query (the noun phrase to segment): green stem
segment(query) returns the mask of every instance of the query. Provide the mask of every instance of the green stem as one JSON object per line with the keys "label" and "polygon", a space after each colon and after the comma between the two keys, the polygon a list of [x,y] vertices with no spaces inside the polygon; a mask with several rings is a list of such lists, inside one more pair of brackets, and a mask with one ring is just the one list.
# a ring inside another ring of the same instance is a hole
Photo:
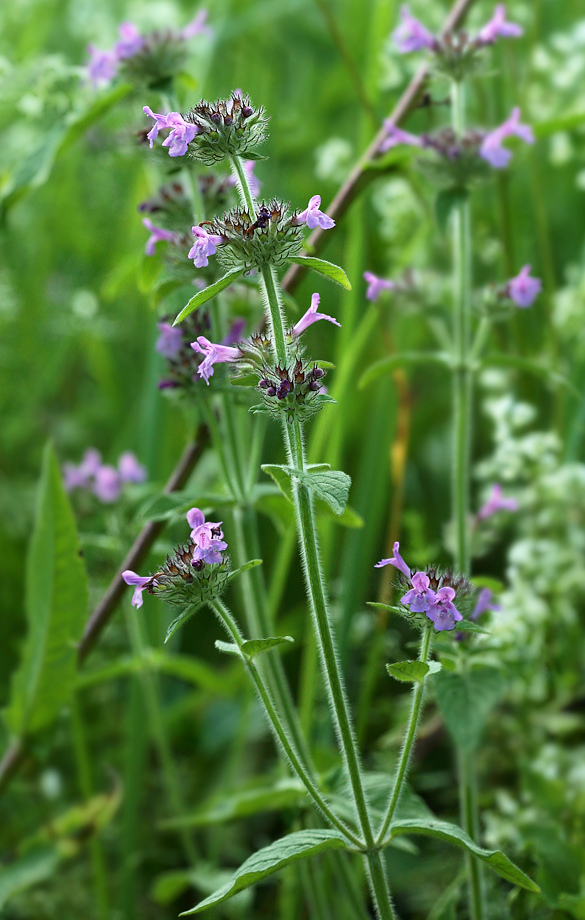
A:
{"label": "green stem", "polygon": [[255,202],[251,193],[241,158],[234,155],[231,159],[231,166],[235,177],[242,202],[245,204],[251,216],[255,218],[256,214]]}
{"label": "green stem", "polygon": [[[411,755],[412,749],[416,736],[425,688],[425,678],[416,684],[407,731],[399,762],[393,787],[390,797],[385,818],[377,838],[378,845],[383,841],[390,825],[400,798],[406,777]],[[427,663],[434,631],[430,627],[423,630],[419,656],[420,662]]]}
{"label": "green stem", "polygon": [[[473,752],[459,750],[459,781],[461,813],[463,828],[472,840],[477,841],[479,834],[477,795],[474,759]],[[472,920],[484,920],[485,916],[482,877],[479,861],[470,853],[466,853],[466,860],[469,884],[470,912]]]}
{"label": "green stem", "polygon": [[350,842],[361,850],[364,842],[352,832],[335,814],[322,796],[313,779],[298,755],[281,723],[260,673],[254,661],[247,656],[241,651],[243,642],[237,625],[229,609],[219,600],[213,600],[208,603],[222,622],[231,637],[240,650],[242,659],[260,698],[271,726],[294,770],[305,786],[317,806],[327,818]]}
{"label": "green stem", "polygon": [[262,267],[262,275],[267,304],[269,311],[270,321],[273,337],[273,346],[276,359],[281,367],[286,367],[287,361],[287,351],[284,330],[284,326],[280,302],[273,269],[270,265]]}

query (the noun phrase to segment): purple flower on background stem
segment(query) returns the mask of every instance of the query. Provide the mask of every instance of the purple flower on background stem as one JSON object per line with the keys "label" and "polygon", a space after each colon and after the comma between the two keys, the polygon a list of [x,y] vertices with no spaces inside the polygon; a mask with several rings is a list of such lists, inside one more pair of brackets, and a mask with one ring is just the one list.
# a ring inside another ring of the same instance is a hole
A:
{"label": "purple flower on background stem", "polygon": [[198,130],[198,126],[185,122],[180,113],[170,112],[166,119],[166,127],[172,129],[166,139],[163,141],[162,146],[169,148],[169,156],[174,157],[183,156],[187,151],[188,145],[194,138]]}
{"label": "purple flower on background stem", "polygon": [[135,586],[132,599],[132,606],[139,608],[143,605],[143,600],[142,593],[146,587],[152,580],[151,576],[142,577],[130,570],[127,570],[122,573],[122,577],[125,583],[130,586]]}
{"label": "purple flower on background stem", "polygon": [[155,350],[164,357],[170,360],[174,359],[182,348],[183,340],[182,332],[180,327],[174,327],[165,322],[161,322],[157,324],[159,331],[159,335],[155,344]]}
{"label": "purple flower on background stem", "polygon": [[147,470],[138,460],[134,453],[130,451],[127,451],[122,453],[118,460],[118,470],[120,478],[123,482],[134,483],[141,483],[145,481],[147,477]]}
{"label": "purple flower on background stem", "polygon": [[542,284],[541,279],[530,277],[531,265],[525,265],[520,271],[518,275],[510,280],[505,287],[505,292],[514,302],[519,308],[527,308],[531,306],[542,288]]}
{"label": "purple flower on background stem", "polygon": [[293,338],[300,336],[306,329],[314,323],[320,320],[326,320],[333,323],[338,326],[342,325],[334,318],[325,314],[316,312],[320,302],[320,295],[314,292],[311,299],[311,304],[309,308],[300,320],[292,327],[291,334]]}
{"label": "purple flower on background stem", "polygon": [[515,107],[510,116],[502,125],[487,134],[482,143],[479,150],[480,156],[488,162],[495,168],[503,168],[508,164],[511,158],[511,152],[502,146],[502,142],[507,138],[513,135],[517,136],[527,143],[534,143],[534,137],[531,127],[520,123],[520,108]]}
{"label": "purple flower on background stem", "polygon": [[492,599],[493,595],[491,590],[488,588],[483,588],[480,592],[474,609],[469,618],[470,620],[474,621],[478,619],[481,615],[489,610],[497,611],[502,608],[498,605],[493,603]]}
{"label": "purple flower on background stem", "polygon": [[419,147],[423,147],[423,142],[421,138],[415,135],[405,131],[396,126],[390,119],[384,119],[384,126],[387,132],[387,136],[380,145],[379,152],[385,152],[400,144]]}
{"label": "purple flower on background stem", "polygon": [[192,21],[185,26],[181,32],[181,37],[185,40],[192,38],[198,34],[206,33],[207,34],[212,34],[213,32],[212,28],[205,23],[209,12],[205,9],[200,9]]}
{"label": "purple flower on background stem", "polygon": [[246,320],[241,317],[237,317],[232,320],[228,333],[221,342],[221,346],[230,346],[240,341],[241,341],[246,324]]}
{"label": "purple flower on background stem", "polygon": [[427,617],[433,622],[434,626],[437,631],[453,630],[456,621],[461,621],[463,618],[452,602],[455,597],[455,592],[453,588],[445,586],[439,589],[436,593],[434,601],[426,612]]}
{"label": "purple flower on background stem", "polygon": [[296,216],[296,223],[305,223],[310,229],[314,229],[318,226],[324,229],[329,229],[335,226],[335,221],[320,210],[321,200],[321,195],[315,195],[310,198],[307,208]]}
{"label": "purple flower on background stem", "polygon": [[199,336],[196,342],[190,343],[194,351],[204,356],[204,360],[200,365],[198,369],[198,373],[205,381],[209,386],[209,378],[214,375],[213,365],[216,363],[223,363],[235,361],[242,357],[241,349],[212,343],[205,336]]}
{"label": "purple flower on background stem", "polygon": [[92,487],[92,491],[101,502],[107,504],[114,503],[119,498],[121,491],[121,479],[117,470],[112,465],[101,465],[96,472],[94,481]]}
{"label": "purple flower on background stem", "polygon": [[120,40],[114,45],[114,52],[119,60],[123,60],[131,57],[138,53],[144,46],[145,40],[135,25],[130,22],[123,22],[119,27]]}
{"label": "purple flower on background stem", "polygon": [[160,241],[173,241],[176,235],[172,232],[155,226],[150,219],[145,218],[141,221],[143,225],[151,234],[145,246],[145,251],[148,256],[154,255],[156,250],[156,243]]}
{"label": "purple flower on background stem", "polygon": [[435,600],[435,593],[430,588],[430,582],[428,577],[425,573],[417,572],[412,578],[412,587],[401,599],[401,603],[409,606],[412,611],[418,613],[427,612],[431,605]]}
{"label": "purple flower on background stem", "polygon": [[[149,106],[144,106],[143,109],[144,113],[149,117],[155,119],[155,124],[147,135],[150,143],[150,148],[152,149],[154,140],[157,138],[159,131],[168,128],[167,119],[169,115],[154,113]],[[169,113],[173,115],[178,113]]]}
{"label": "purple flower on background stem", "polygon": [[395,290],[396,286],[395,282],[377,277],[373,273],[366,271],[363,276],[368,285],[366,294],[366,298],[375,302],[382,292],[386,290],[390,291]]}
{"label": "purple flower on background stem", "polygon": [[393,39],[397,48],[400,53],[407,53],[427,49],[431,49],[435,46],[436,42],[435,36],[421,23],[411,15],[408,5],[403,5],[400,10],[401,22],[392,34]]}
{"label": "purple flower on background stem", "polygon": [[85,488],[87,485],[87,478],[82,473],[79,467],[70,462],[64,462],[62,469],[64,481],[64,487],[67,492],[70,492],[77,488]]}
{"label": "purple flower on background stem", "polygon": [[392,565],[400,571],[410,580],[411,576],[411,571],[402,558],[399,552],[399,543],[398,541],[393,544],[393,557],[388,559],[383,559],[374,566],[378,568],[385,566],[389,564]]}
{"label": "purple flower on background stem", "polygon": [[519,37],[523,35],[523,31],[522,27],[514,23],[506,22],[506,9],[504,4],[498,4],[495,9],[493,17],[480,31],[477,36],[477,40],[483,44],[491,44],[499,37]]}
{"label": "purple flower on background stem", "polygon": [[519,506],[517,500],[513,498],[504,498],[502,494],[502,488],[500,484],[493,484],[491,495],[488,500],[480,509],[477,514],[477,521],[485,520],[500,510],[506,510],[512,512],[517,511]]}
{"label": "purple flower on background stem", "polygon": [[79,469],[80,473],[88,480],[96,475],[98,470],[102,464],[102,456],[99,450],[89,447],[84,453]]}
{"label": "purple flower on background stem", "polygon": [[114,51],[106,51],[96,48],[92,43],[87,46],[90,57],[88,65],[88,73],[91,81],[95,87],[109,83],[115,77],[118,67],[118,59]]}
{"label": "purple flower on background stem", "polygon": [[205,517],[199,508],[192,508],[187,513],[187,521],[192,529],[190,537],[196,545],[192,562],[202,561],[208,564],[217,564],[223,561],[221,552],[227,548],[227,544],[223,539],[223,533],[221,529],[221,522],[205,522]]}
{"label": "purple flower on background stem", "polygon": [[208,256],[213,256],[216,252],[216,246],[223,243],[223,239],[220,235],[208,234],[204,227],[196,226],[192,226],[192,232],[195,237],[195,241],[188,254],[188,258],[193,260],[195,267],[200,268],[208,266]]}

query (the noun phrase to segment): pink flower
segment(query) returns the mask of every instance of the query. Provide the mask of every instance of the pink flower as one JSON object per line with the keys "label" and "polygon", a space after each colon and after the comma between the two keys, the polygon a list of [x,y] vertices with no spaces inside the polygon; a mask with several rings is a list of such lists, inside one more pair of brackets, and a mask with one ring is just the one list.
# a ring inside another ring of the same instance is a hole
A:
{"label": "pink flower", "polygon": [[177,356],[182,347],[183,341],[181,328],[172,326],[168,323],[162,322],[157,324],[160,333],[155,345],[155,350],[164,357],[171,360]]}
{"label": "pink flower", "polygon": [[318,226],[324,229],[329,229],[335,226],[335,221],[323,212],[319,210],[321,202],[321,196],[317,195],[311,197],[307,207],[304,211],[297,215],[296,219],[297,223],[305,223],[310,229],[314,229]]}
{"label": "pink flower", "polygon": [[532,130],[529,126],[520,123],[520,109],[516,106],[512,111],[511,116],[502,125],[486,135],[480,147],[480,156],[486,160],[495,168],[502,168],[506,166],[511,158],[511,152],[502,146],[502,141],[515,134],[527,143],[534,143],[534,136]]}
{"label": "pink flower", "polygon": [[74,488],[85,488],[87,485],[87,479],[81,472],[79,467],[70,462],[64,462],[62,469],[64,480],[64,487],[67,492],[71,492]]}
{"label": "pink flower", "polygon": [[90,447],[84,453],[79,469],[80,473],[87,479],[94,477],[101,466],[102,458],[100,451]]}
{"label": "pink flower", "polygon": [[394,543],[393,550],[393,557],[388,559],[384,559],[374,565],[376,568],[383,567],[389,564],[392,565],[404,574],[410,582],[411,574],[410,570],[399,553],[399,543],[398,541]]}
{"label": "pink flower", "polygon": [[525,265],[520,271],[518,275],[510,280],[505,287],[505,292],[514,302],[518,307],[523,308],[530,307],[542,289],[542,284],[541,279],[530,277],[531,265]]}
{"label": "pink flower", "polygon": [[441,631],[445,630],[449,631],[454,629],[455,622],[464,619],[452,602],[455,597],[455,590],[451,587],[446,586],[439,589],[436,593],[434,601],[426,612],[426,616],[433,622],[436,630]]}
{"label": "pink flower", "polygon": [[95,479],[91,490],[102,503],[110,504],[116,502],[120,495],[121,491],[121,479],[116,469],[110,465],[102,465],[96,470]]}
{"label": "pink flower", "polygon": [[189,143],[193,140],[198,130],[198,126],[185,122],[180,113],[170,112],[166,119],[166,127],[172,129],[167,138],[163,141],[162,146],[169,148],[169,157],[183,156],[187,151]]}
{"label": "pink flower", "polygon": [[415,18],[410,13],[408,6],[404,5],[400,11],[402,22],[395,30],[392,36],[396,45],[397,49],[400,53],[407,53],[427,49],[431,49],[436,45],[436,40],[433,34]]}
{"label": "pink flower", "polygon": [[513,512],[517,511],[519,506],[517,500],[513,498],[504,498],[502,495],[502,487],[498,484],[494,484],[491,495],[487,502],[481,507],[477,514],[477,520],[481,521],[486,519],[501,510],[505,510]]}
{"label": "pink flower", "polygon": [[127,570],[122,573],[122,577],[125,583],[130,586],[135,586],[132,599],[132,606],[139,608],[143,605],[142,593],[147,586],[152,580],[151,576],[142,577],[130,570]]}
{"label": "pink flower", "polygon": [[188,254],[188,258],[193,260],[195,267],[200,268],[208,266],[208,256],[213,256],[216,252],[216,246],[224,242],[223,238],[218,235],[210,234],[202,227],[198,226],[194,226],[191,231],[195,237],[195,241]]}
{"label": "pink flower", "polygon": [[[150,148],[152,149],[154,140],[156,139],[160,130],[164,130],[168,127],[167,123],[168,115],[153,113],[149,106],[144,106],[143,109],[144,113],[149,117],[155,119],[155,123],[151,130],[147,135],[150,142]],[[169,113],[173,115],[178,113]]]}
{"label": "pink flower", "polygon": [[213,30],[205,23],[209,12],[205,9],[201,9],[190,23],[185,26],[181,32],[181,37],[185,40],[192,38],[198,34],[204,33],[208,34],[212,34]]}
{"label": "pink flower", "polygon": [[421,138],[408,132],[404,131],[398,127],[389,119],[385,119],[384,126],[388,133],[386,139],[380,144],[379,151],[384,152],[400,144],[404,144],[412,146],[422,147],[423,145]]}
{"label": "pink flower", "polygon": [[205,517],[199,508],[192,508],[187,513],[187,520],[192,529],[190,537],[196,545],[192,562],[202,561],[208,564],[217,564],[223,561],[221,552],[227,548],[227,544],[223,539],[223,533],[221,529],[221,522],[214,523],[205,521]]}
{"label": "pink flower", "polygon": [[156,250],[156,243],[160,241],[173,241],[176,235],[172,232],[155,226],[150,219],[145,218],[141,221],[143,225],[151,234],[146,244],[145,249],[146,254],[150,256],[154,255]]}
{"label": "pink flower", "polygon": [[123,482],[136,483],[141,483],[145,481],[147,477],[147,471],[145,467],[139,463],[134,453],[130,451],[126,451],[119,457],[118,464],[118,469],[120,478]]}
{"label": "pink flower", "polygon": [[363,276],[368,285],[366,296],[370,301],[376,301],[382,292],[386,290],[390,291],[396,289],[396,284],[392,281],[380,278],[371,273],[372,272],[366,271]]}
{"label": "pink flower", "polygon": [[223,363],[235,361],[242,357],[241,349],[212,343],[205,336],[199,336],[196,342],[190,343],[194,351],[204,356],[204,360],[200,365],[198,369],[198,373],[206,382],[209,386],[209,377],[214,375],[213,365],[216,363]]}
{"label": "pink flower", "polygon": [[336,319],[328,315],[316,312],[320,302],[320,295],[314,292],[311,299],[311,305],[304,315],[292,328],[291,333],[293,338],[300,336],[306,329],[314,323],[320,320],[326,320],[333,323],[338,326],[342,325]]}
{"label": "pink flower", "polygon": [[109,83],[116,75],[118,67],[118,59],[114,51],[106,51],[96,48],[92,43],[87,46],[90,57],[88,68],[89,78],[95,87]]}
{"label": "pink flower", "polygon": [[492,19],[482,28],[478,34],[477,39],[481,44],[491,44],[499,37],[519,37],[523,35],[523,30],[519,25],[506,21],[506,7],[502,4],[498,4],[495,9]]}
{"label": "pink flower", "polygon": [[420,613],[428,611],[431,605],[435,602],[436,596],[434,592],[430,589],[430,581],[427,575],[421,572],[417,572],[412,578],[412,587],[401,599],[401,603],[409,606],[412,612]]}
{"label": "pink flower", "polygon": [[119,33],[122,39],[116,43],[114,47],[114,52],[119,60],[123,60],[131,57],[138,53],[144,45],[145,40],[133,23],[129,22],[123,22],[119,28]]}

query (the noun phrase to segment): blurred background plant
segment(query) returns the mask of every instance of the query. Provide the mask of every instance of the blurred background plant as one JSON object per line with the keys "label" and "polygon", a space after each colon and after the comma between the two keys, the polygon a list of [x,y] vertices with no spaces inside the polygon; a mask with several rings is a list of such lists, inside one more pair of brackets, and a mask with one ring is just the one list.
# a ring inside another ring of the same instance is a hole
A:
{"label": "blurred background plant", "polygon": [[[60,464],[75,462],[94,444],[111,470],[124,452],[133,450],[149,478],[129,483],[115,505],[81,492],[72,495],[89,582],[89,608],[82,583],[67,629],[77,638],[145,520],[158,514],[170,523],[154,545],[152,565],[185,536],[177,505],[154,505],[199,415],[158,387],[169,367],[157,344],[162,309],[172,316],[184,305],[184,288],[175,290],[154,310],[162,259],[143,254],[148,235],[137,207],[158,193],[161,170],[175,166],[165,150],[158,167],[136,136],[148,126],[141,106],[156,110],[166,86],[146,89],[140,73],[126,66],[97,88],[89,78],[87,45],[113,50],[121,21],[133,21],[142,36],[171,29],[179,35],[199,9],[172,0],[92,4],[79,0],[15,0],[0,7],[1,208],[0,337],[0,707],[8,706],[25,636],[25,571],[43,448],[50,437]],[[487,717],[478,757],[485,844],[504,848],[525,869],[537,864],[543,898],[490,881],[493,917],[582,919],[585,915],[583,730],[585,445],[584,254],[585,112],[580,94],[585,58],[585,22],[576,6],[514,0],[506,10],[526,30],[522,41],[495,45],[489,68],[474,80],[470,124],[500,124],[516,104],[538,140],[531,149],[516,149],[512,168],[478,189],[474,201],[475,270],[480,283],[504,283],[529,261],[545,286],[535,305],[494,328],[495,359],[478,387],[474,509],[484,504],[494,481],[519,502],[518,514],[493,516],[473,569],[499,596],[489,635],[478,647],[478,662],[501,672],[498,704]],[[208,617],[195,619],[161,652],[170,613],[153,597],[137,619],[126,596],[87,667],[74,676],[74,655],[63,669],[63,692],[35,733],[19,772],[0,801],[0,910],[11,919],[170,917],[219,886],[234,866],[285,829],[311,825],[302,788],[285,774],[245,677],[213,649],[220,628]],[[350,295],[312,277],[298,288],[300,317],[313,289],[343,326],[334,340],[318,326],[308,334],[335,365],[326,383],[341,407],[325,410],[311,425],[308,454],[352,474],[352,528],[322,516],[321,543],[333,594],[333,609],[368,771],[389,771],[398,752],[410,696],[369,665],[374,647],[384,656],[411,658],[414,633],[403,620],[378,618],[366,600],[390,601],[389,578],[372,567],[399,537],[412,564],[449,563],[448,502],[450,381],[436,364],[363,378],[376,359],[430,347],[441,330],[448,287],[448,240],[437,225],[431,189],[398,154],[366,173],[370,181],[328,241],[326,257],[344,266],[354,286]],[[276,193],[302,208],[317,188],[326,204],[377,131],[419,63],[397,53],[388,36],[398,20],[398,2],[314,1],[207,3],[207,27],[185,40],[174,87],[181,110],[241,87],[271,115],[268,158],[254,167],[267,199]],[[279,609],[279,631],[296,639],[283,661],[311,739],[317,767],[335,788],[337,761],[308,636],[308,617],[286,512],[269,492],[257,505],[271,610]],[[465,917],[461,855],[417,839],[422,860],[407,848],[386,850],[400,917],[432,920]],[[216,916],[360,917],[350,898],[339,898],[335,869],[322,856],[313,886],[299,887],[296,867],[214,909]],[[455,766],[441,711],[430,696],[411,776],[412,787],[441,815],[457,821]],[[207,448],[188,483],[192,493],[218,493],[218,455]],[[420,133],[444,122],[440,93],[409,118],[408,129]],[[403,283],[371,306],[362,275],[367,270]],[[412,2],[412,11],[437,31],[448,9],[446,2]],[[241,285],[231,313],[249,320],[257,306],[253,287]],[[493,6],[477,0],[468,19],[473,32],[489,18]],[[232,186],[219,184],[221,210],[236,201]],[[56,483],[57,460],[45,460],[45,476]],[[275,455],[277,439],[268,427],[266,457]],[[8,728],[1,724],[2,751],[9,743]]]}

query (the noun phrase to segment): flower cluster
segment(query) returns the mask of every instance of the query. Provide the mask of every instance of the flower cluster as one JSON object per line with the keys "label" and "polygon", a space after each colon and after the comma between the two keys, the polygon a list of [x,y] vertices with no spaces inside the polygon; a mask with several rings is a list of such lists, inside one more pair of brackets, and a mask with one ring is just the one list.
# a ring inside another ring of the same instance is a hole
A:
{"label": "flower cluster", "polygon": [[442,36],[433,34],[411,14],[407,5],[401,8],[401,22],[392,35],[399,53],[407,53],[425,50],[433,53],[435,68],[439,71],[447,74],[455,80],[460,80],[477,66],[480,54],[485,47],[493,44],[498,38],[521,37],[524,30],[517,24],[507,21],[505,5],[498,4],[491,19],[474,37],[465,32],[454,33],[450,32]]}
{"label": "flower cluster", "polygon": [[306,362],[298,355],[287,367],[282,367],[277,364],[265,367],[263,376],[257,384],[262,396],[262,408],[277,418],[284,416],[291,420],[296,416],[304,421],[311,417],[320,409],[323,398],[319,398],[323,387],[324,370],[311,361]]}
{"label": "flower cluster", "polygon": [[96,448],[89,448],[85,451],[82,461],[78,466],[67,461],[63,466],[64,481],[65,489],[69,492],[78,489],[90,491],[103,503],[110,504],[116,502],[121,494],[124,483],[143,483],[147,477],[147,471],[138,461],[135,455],[129,451],[124,452],[119,458],[117,468],[111,465],[102,463],[101,453]]}
{"label": "flower cluster", "polygon": [[260,202],[256,214],[250,214],[248,210],[237,207],[209,222],[211,236],[221,238],[221,244],[218,253],[219,261],[228,269],[241,269],[247,271],[253,268],[261,268],[267,265],[279,266],[300,252],[302,237],[301,223],[295,211],[291,213],[289,205],[272,198],[268,203],[264,201]]}
{"label": "flower cluster", "polygon": [[467,593],[471,588],[463,577],[454,577],[449,573],[439,573],[434,567],[424,572],[417,572],[413,574],[399,553],[399,542],[394,543],[392,558],[382,560],[375,565],[376,569],[391,564],[404,576],[409,589],[401,598],[401,603],[409,607],[411,614],[423,614],[430,620],[437,631],[449,631],[455,629],[455,623],[464,619],[453,603],[458,593]]}
{"label": "flower cluster", "polygon": [[156,573],[143,577],[130,570],[123,571],[122,577],[126,584],[134,587],[132,605],[137,608],[142,607],[144,590],[158,596],[184,611],[188,610],[219,596],[225,587],[229,573],[229,558],[222,555],[227,547],[221,528],[221,523],[206,522],[203,513],[196,507],[187,512],[187,521],[192,529],[189,541],[176,549],[172,556],[167,556],[166,561]]}
{"label": "flower cluster", "polygon": [[[190,391],[199,380],[200,359],[190,346],[190,341],[210,330],[211,322],[207,310],[202,309],[192,313],[178,326],[171,325],[169,316],[165,316],[158,324],[159,335],[155,344],[155,349],[167,362],[163,377],[158,385],[160,390],[177,390]],[[239,337],[242,329],[242,321],[237,320],[233,325]]]}
{"label": "flower cluster", "polygon": [[186,42],[199,33],[210,33],[210,28],[206,25],[207,11],[202,8],[192,22],[181,30],[168,29],[143,35],[132,22],[123,22],[119,28],[120,39],[111,50],[101,50],[90,44],[88,48],[90,59],[88,66],[88,75],[95,87],[106,85],[121,71],[130,76],[146,81],[148,85],[154,87],[162,85],[182,69],[186,56]]}

